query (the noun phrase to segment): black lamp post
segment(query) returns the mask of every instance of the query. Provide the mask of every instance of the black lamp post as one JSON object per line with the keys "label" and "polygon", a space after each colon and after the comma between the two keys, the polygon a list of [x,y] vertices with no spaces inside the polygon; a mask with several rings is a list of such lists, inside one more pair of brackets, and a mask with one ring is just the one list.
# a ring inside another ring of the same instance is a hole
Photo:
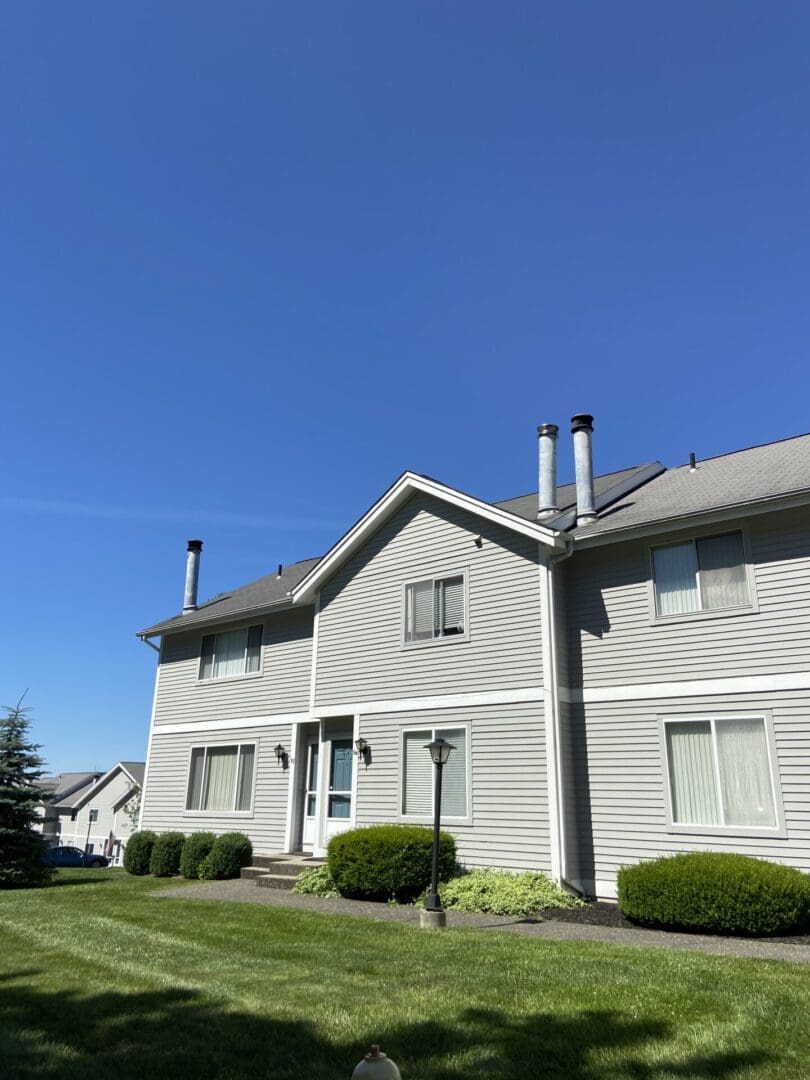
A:
{"label": "black lamp post", "polygon": [[426,899],[425,911],[433,912],[443,912],[438,890],[439,866],[439,848],[441,805],[442,782],[443,768],[455,746],[442,738],[438,738],[425,746],[429,751],[436,770],[434,800],[434,830],[433,841],[431,887]]}

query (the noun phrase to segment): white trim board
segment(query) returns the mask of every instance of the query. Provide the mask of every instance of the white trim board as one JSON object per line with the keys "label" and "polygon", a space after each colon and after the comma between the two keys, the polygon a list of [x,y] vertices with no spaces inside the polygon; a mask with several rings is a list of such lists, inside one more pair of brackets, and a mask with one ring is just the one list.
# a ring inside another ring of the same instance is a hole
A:
{"label": "white trim board", "polygon": [[244,728],[276,726],[286,725],[309,721],[314,718],[308,713],[281,714],[266,716],[254,716],[230,719],[168,724],[161,724],[154,728],[153,737],[164,735],[184,733],[194,734],[207,731],[221,731]]}
{"label": "white trim board", "polygon": [[543,688],[535,686],[508,690],[451,694],[428,697],[376,700],[315,707],[313,719],[339,717],[352,714],[391,713],[470,707],[489,705],[539,702],[543,701]]}
{"label": "white trim board", "polygon": [[616,702],[752,693],[765,693],[787,691],[810,690],[810,671],[756,676],[746,676],[595,687],[580,689],[560,687],[560,697],[568,703]]}

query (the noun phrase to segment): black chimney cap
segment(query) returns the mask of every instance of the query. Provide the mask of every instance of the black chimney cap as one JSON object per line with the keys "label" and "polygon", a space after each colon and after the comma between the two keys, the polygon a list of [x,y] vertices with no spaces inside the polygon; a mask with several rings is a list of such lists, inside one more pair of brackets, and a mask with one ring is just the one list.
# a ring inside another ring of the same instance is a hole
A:
{"label": "black chimney cap", "polygon": [[187,544],[187,551],[192,552],[200,552],[203,546],[203,542],[198,539],[190,539]]}
{"label": "black chimney cap", "polygon": [[572,427],[572,434],[580,430],[593,431],[593,417],[591,414],[575,414],[571,419]]}
{"label": "black chimney cap", "polygon": [[537,431],[538,436],[549,436],[553,438],[557,437],[559,430],[558,424],[546,423],[538,426]]}

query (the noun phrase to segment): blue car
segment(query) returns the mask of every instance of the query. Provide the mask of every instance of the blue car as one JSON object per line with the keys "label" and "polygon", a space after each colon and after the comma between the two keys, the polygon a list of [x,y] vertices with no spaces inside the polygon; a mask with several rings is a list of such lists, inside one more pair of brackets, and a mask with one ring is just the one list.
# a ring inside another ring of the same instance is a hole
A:
{"label": "blue car", "polygon": [[108,866],[110,860],[102,854],[85,854],[82,850],[72,846],[56,846],[49,849],[44,857],[45,863],[55,867],[83,867],[100,868]]}

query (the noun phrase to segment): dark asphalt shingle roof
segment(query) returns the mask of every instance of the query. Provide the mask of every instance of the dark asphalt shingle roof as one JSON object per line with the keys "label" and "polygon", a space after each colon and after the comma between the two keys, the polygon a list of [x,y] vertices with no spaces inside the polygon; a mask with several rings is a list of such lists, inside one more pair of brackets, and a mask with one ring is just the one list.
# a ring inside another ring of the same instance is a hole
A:
{"label": "dark asphalt shingle roof", "polygon": [[145,762],[137,762],[123,761],[119,763],[132,777],[138,785],[142,787],[144,778],[145,766]]}
{"label": "dark asphalt shingle roof", "polygon": [[693,473],[688,464],[665,471],[606,509],[594,523],[574,530],[574,536],[601,535],[625,529],[684,519],[704,513],[773,499],[794,494],[810,492],[810,433],[789,439],[753,447],[698,461]]}
{"label": "dark asphalt shingle roof", "polygon": [[[635,466],[594,477],[594,491],[598,508],[600,497],[614,487],[629,480],[647,466]],[[537,522],[538,492],[533,492],[528,494],[493,504],[532,522]],[[576,506],[576,487],[574,482],[558,486],[557,501],[559,508],[559,514],[543,519],[543,524],[554,529],[555,519]]]}
{"label": "dark asphalt shingle roof", "polygon": [[100,772],[75,772],[59,774],[56,778],[57,784],[50,801],[54,807],[67,809],[72,807],[82,798],[89,786],[96,782],[104,774]]}
{"label": "dark asphalt shingle roof", "polygon": [[229,616],[237,617],[241,613],[249,614],[288,601],[290,592],[321,559],[313,558],[298,562],[282,568],[281,576],[274,572],[246,585],[222,594],[200,605],[196,611],[185,614],[181,613],[139,632],[139,636],[150,636],[198,626]]}

